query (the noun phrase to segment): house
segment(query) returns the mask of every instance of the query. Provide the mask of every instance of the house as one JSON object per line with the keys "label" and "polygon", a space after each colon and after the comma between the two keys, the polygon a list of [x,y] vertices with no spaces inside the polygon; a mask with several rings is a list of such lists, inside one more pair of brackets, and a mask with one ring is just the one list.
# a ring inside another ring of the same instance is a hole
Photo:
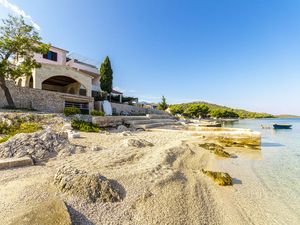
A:
{"label": "house", "polygon": [[67,50],[51,46],[47,54],[41,54],[35,53],[34,56],[35,60],[41,64],[41,68],[34,68],[30,77],[25,76],[20,78],[16,81],[17,86],[62,93],[60,98],[63,98],[64,106],[74,106],[79,108],[83,111],[90,111],[93,107],[93,102],[92,93],[101,91],[100,88],[100,78],[99,71],[96,66],[80,60],[69,55]]}

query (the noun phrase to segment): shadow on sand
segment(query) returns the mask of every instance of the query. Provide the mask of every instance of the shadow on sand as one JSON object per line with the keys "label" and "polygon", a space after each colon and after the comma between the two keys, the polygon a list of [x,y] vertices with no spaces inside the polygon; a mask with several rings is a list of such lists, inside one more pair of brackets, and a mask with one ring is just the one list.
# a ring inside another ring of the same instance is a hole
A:
{"label": "shadow on sand", "polygon": [[66,204],[71,218],[72,224],[76,224],[80,225],[78,224],[91,225],[95,225],[94,223],[90,221],[87,217],[78,211],[76,210],[71,206],[67,204]]}
{"label": "shadow on sand", "polygon": [[232,178],[233,185],[240,184],[242,184],[242,181],[236,178]]}

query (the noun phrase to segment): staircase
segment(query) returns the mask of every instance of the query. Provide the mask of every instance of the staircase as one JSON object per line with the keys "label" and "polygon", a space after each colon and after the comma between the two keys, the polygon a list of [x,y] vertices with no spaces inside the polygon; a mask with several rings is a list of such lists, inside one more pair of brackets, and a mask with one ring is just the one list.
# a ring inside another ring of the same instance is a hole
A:
{"label": "staircase", "polygon": [[137,129],[141,129],[145,130],[153,128],[161,127],[169,125],[177,125],[179,124],[175,118],[169,115],[165,114],[149,114],[145,116],[141,116],[133,117],[123,120],[125,124],[135,128]]}

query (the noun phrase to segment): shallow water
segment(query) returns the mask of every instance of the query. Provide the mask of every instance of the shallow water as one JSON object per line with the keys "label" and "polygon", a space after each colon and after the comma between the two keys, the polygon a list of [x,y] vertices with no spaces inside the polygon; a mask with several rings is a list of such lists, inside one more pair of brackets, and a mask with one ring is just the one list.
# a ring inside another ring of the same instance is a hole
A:
{"label": "shallow water", "polygon": [[[249,201],[253,201],[253,206],[257,205],[257,211],[252,214],[254,224],[262,224],[263,220],[267,224],[300,224],[300,119],[261,119],[259,120],[241,120],[224,126],[229,127],[249,128],[253,130],[261,132],[262,136],[262,147],[259,159],[248,157],[246,161],[240,157],[237,159],[233,159],[224,164],[224,168],[230,168],[229,164],[239,166],[237,167],[231,167],[231,169],[240,167],[247,171],[240,173],[233,171],[231,172],[239,176],[243,187],[237,188],[241,192],[252,192]],[[261,125],[271,125],[275,123],[292,124],[292,129],[282,130],[266,129],[262,129]],[[256,216],[261,218],[255,219]]]}

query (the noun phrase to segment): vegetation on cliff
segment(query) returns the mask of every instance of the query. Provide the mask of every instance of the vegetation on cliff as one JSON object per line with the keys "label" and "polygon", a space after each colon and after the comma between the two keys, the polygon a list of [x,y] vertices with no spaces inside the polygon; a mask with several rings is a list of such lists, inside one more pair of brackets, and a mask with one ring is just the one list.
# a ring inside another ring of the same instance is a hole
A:
{"label": "vegetation on cliff", "polygon": [[195,103],[190,103],[178,104],[170,105],[168,109],[173,115],[180,114],[188,118],[200,118],[198,117],[205,118],[211,117],[214,118],[242,118],[240,119],[249,118],[274,118],[274,116],[270,114],[264,113],[262,113],[252,112],[240,109],[235,109],[224,106],[217,105],[204,102],[193,102]]}

